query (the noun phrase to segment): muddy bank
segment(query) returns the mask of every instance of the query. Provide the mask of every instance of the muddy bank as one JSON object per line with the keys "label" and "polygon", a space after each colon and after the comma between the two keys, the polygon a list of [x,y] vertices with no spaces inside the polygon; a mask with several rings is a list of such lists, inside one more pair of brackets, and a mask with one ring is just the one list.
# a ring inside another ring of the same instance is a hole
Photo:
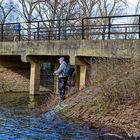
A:
{"label": "muddy bank", "polygon": [[[87,126],[92,129],[93,128],[97,128],[102,129],[107,132],[105,133],[118,135],[122,137],[127,140],[135,140],[140,139],[140,63],[131,63],[127,64],[123,64],[115,69],[114,68],[111,75],[109,70],[109,72],[105,72],[107,76],[99,75],[100,79],[95,77],[94,82],[83,90],[72,94],[68,93],[66,99],[62,102],[65,104],[60,111],[58,106],[57,113],[60,112],[62,116],[68,120],[73,121],[82,125]],[[46,112],[50,110],[61,103],[59,99],[59,95],[56,95],[51,98],[47,98],[46,100],[39,110]],[[101,72],[105,70],[103,68]]]}
{"label": "muddy bank", "polygon": [[107,133],[108,137],[107,140],[109,140],[109,137],[112,137],[112,135],[115,137],[128,140],[136,140],[140,139],[140,118],[140,112],[139,108],[140,106],[137,104],[134,105],[124,104],[114,107],[110,102],[110,106],[107,106],[101,102],[101,98],[100,89],[99,87],[87,87],[89,88],[83,90],[78,93],[71,95],[67,95],[67,96],[66,100],[62,101],[61,102],[58,96],[59,95],[52,96],[52,98],[48,98],[44,103],[39,110],[41,109],[44,113],[53,109],[53,112],[60,113],[62,117],[66,119],[67,120],[72,121],[76,123],[78,123],[82,126],[85,126],[90,128],[91,129],[99,129],[99,131],[103,132],[103,135]]}
{"label": "muddy bank", "polygon": [[139,104],[124,104],[117,106],[112,106],[111,103],[109,107],[104,104],[100,102],[103,101],[100,99],[101,97],[99,93],[101,89],[92,87],[84,90],[80,92],[79,93],[68,97],[64,102],[67,105],[61,112],[64,118],[72,120],[77,122],[79,120],[82,125],[87,126],[92,129],[93,128],[104,129],[108,133],[120,135],[124,138],[127,139],[140,139],[140,115]]}

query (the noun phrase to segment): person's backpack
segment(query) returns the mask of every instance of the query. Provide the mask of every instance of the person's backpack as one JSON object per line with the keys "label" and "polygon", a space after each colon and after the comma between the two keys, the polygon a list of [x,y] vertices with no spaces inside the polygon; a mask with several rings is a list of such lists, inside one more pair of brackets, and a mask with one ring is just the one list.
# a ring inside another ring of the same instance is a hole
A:
{"label": "person's backpack", "polygon": [[66,69],[64,71],[64,76],[68,77],[72,77],[75,70],[74,66],[68,63],[66,65]]}

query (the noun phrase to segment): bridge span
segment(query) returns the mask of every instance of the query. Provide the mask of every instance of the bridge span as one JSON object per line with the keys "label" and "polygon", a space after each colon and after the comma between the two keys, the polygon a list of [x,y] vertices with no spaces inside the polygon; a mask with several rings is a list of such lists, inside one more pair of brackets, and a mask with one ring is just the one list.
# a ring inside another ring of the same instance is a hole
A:
{"label": "bridge span", "polygon": [[[25,90],[29,90],[31,94],[38,94],[41,81],[40,83],[40,68],[41,64],[45,62],[49,62],[54,64],[56,69],[58,66],[58,61],[57,61],[60,56],[65,56],[68,61],[76,67],[76,83],[77,89],[81,89],[85,87],[87,75],[86,77],[87,69],[91,68],[91,63],[89,63],[92,58],[103,58],[119,60],[122,59],[135,59],[140,58],[140,15],[125,15],[123,16],[95,17],[90,17],[78,19],[61,19],[41,21],[37,21],[16,23],[5,23],[0,24],[0,69],[0,76],[4,82],[5,80],[5,75],[8,76],[8,84],[10,88],[9,91],[14,90],[10,87],[17,88],[15,87],[21,82],[14,84],[18,77],[19,82],[22,78],[22,76],[27,78],[29,82],[25,80],[20,84],[20,88],[25,87]],[[16,77],[13,72],[18,70],[11,68],[11,66],[19,68],[18,72],[21,76]],[[13,69],[11,73],[12,77],[9,76],[7,72],[5,72],[5,68]],[[55,77],[54,84],[54,88],[57,93],[57,77]],[[25,67],[31,70],[30,72],[26,73]],[[29,89],[26,88],[29,84]],[[25,74],[22,72],[25,71]],[[0,85],[2,87],[4,85]],[[11,80],[14,79],[15,81]]]}
{"label": "bridge span", "polygon": [[[12,64],[12,59],[15,61],[19,59],[20,59],[22,66],[22,63],[28,63],[30,68],[30,84],[29,88],[30,94],[38,94],[40,85],[40,64],[44,62],[49,62],[55,64],[55,68],[59,67],[58,66],[58,59],[60,56],[64,56],[68,59],[70,63],[76,66],[76,84],[78,89],[80,90],[85,87],[86,83],[86,72],[88,67],[90,67],[90,63],[88,63],[90,58],[97,58],[130,59],[137,59],[140,55],[140,40],[95,40],[56,40],[52,40],[50,41],[28,41],[4,42],[0,42],[0,65],[4,65],[4,64],[8,58],[9,63],[11,62]],[[54,84],[55,92],[57,92],[57,79],[55,76]]]}

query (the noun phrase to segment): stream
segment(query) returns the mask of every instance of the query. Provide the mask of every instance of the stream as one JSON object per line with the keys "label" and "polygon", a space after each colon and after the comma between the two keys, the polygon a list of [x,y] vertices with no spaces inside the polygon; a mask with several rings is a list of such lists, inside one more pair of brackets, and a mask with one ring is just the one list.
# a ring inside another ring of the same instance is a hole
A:
{"label": "stream", "polygon": [[30,97],[29,94],[21,93],[8,93],[4,94],[0,94],[0,140],[97,140],[100,133],[98,130],[90,129],[85,127],[81,127],[80,125],[69,122],[63,119],[56,113],[49,115],[48,116],[49,112],[47,113],[41,114],[37,114],[36,109],[41,103],[44,99],[44,95],[38,96],[33,97],[35,96]]}

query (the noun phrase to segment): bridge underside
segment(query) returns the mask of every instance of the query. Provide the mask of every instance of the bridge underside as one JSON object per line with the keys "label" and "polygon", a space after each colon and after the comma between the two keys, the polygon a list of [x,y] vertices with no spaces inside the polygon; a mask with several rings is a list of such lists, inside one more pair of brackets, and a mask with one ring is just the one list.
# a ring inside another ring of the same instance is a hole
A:
{"label": "bridge underside", "polygon": [[[102,63],[105,59],[106,62],[109,61],[113,62],[114,60],[115,64],[117,60],[118,62],[123,60],[125,62],[131,59],[129,58],[118,58],[100,57],[82,56],[78,56],[76,57],[75,58],[75,68],[76,70],[74,78],[75,82],[75,86],[76,90],[80,90],[84,88],[89,83],[88,79],[90,76],[88,72],[91,70],[91,66],[94,66],[94,63],[97,63],[102,65]],[[39,94],[40,80],[40,68],[41,64],[45,62],[49,62],[53,64],[54,64],[54,70],[55,70],[59,67],[58,60],[58,58],[61,56],[35,56],[31,55],[33,56],[28,56],[30,59],[31,68],[30,71],[30,94],[34,95],[35,94]],[[54,76],[54,92],[57,93],[58,93],[58,77]],[[70,57],[68,56],[63,56],[65,57],[67,62],[71,61],[70,60]],[[97,74],[98,72],[98,70],[95,70]],[[114,65],[113,63],[112,65]],[[95,67],[94,69],[96,69]]]}
{"label": "bridge underside", "polygon": [[[4,90],[7,92],[20,92],[29,91],[30,94],[39,94],[40,90],[41,83],[40,75],[41,77],[41,64],[45,63],[49,63],[54,64],[55,68],[56,69],[57,69],[59,65],[58,62],[58,58],[61,56],[49,56],[41,55],[43,56],[35,55],[29,55],[27,56],[28,62],[22,62],[21,57],[20,55],[1,55],[0,58],[0,74],[2,79],[4,79],[5,83]],[[75,66],[77,72],[76,81],[75,87],[76,85],[77,89],[81,89],[85,87],[86,72],[86,68],[89,64],[86,61],[90,58],[86,57],[77,57],[76,60],[77,60],[77,64]],[[53,91],[56,93],[58,93],[58,78],[56,77],[54,77],[54,87]],[[70,57],[65,55],[63,56],[65,57],[67,62],[71,61],[70,60]],[[10,85],[9,86],[8,88],[6,84]],[[50,79],[50,77],[47,78]]]}
{"label": "bridge underside", "polygon": [[[42,56],[29,55],[27,58],[30,62],[31,66],[30,73],[30,94],[39,94],[40,80],[40,67],[42,63],[44,63],[48,62],[52,64],[54,64],[54,70],[58,69],[59,65],[58,63],[58,59],[60,56]],[[91,57],[77,57],[75,58],[76,62],[75,64],[76,74],[75,72],[76,78],[75,76],[76,83],[75,87],[76,85],[77,90],[80,90],[85,87],[86,78],[86,74],[87,68],[88,67],[90,66],[89,62],[90,62]],[[58,77],[56,76],[54,76],[54,92],[57,93],[58,93]],[[68,56],[63,55],[68,63],[70,62],[70,57]]]}

